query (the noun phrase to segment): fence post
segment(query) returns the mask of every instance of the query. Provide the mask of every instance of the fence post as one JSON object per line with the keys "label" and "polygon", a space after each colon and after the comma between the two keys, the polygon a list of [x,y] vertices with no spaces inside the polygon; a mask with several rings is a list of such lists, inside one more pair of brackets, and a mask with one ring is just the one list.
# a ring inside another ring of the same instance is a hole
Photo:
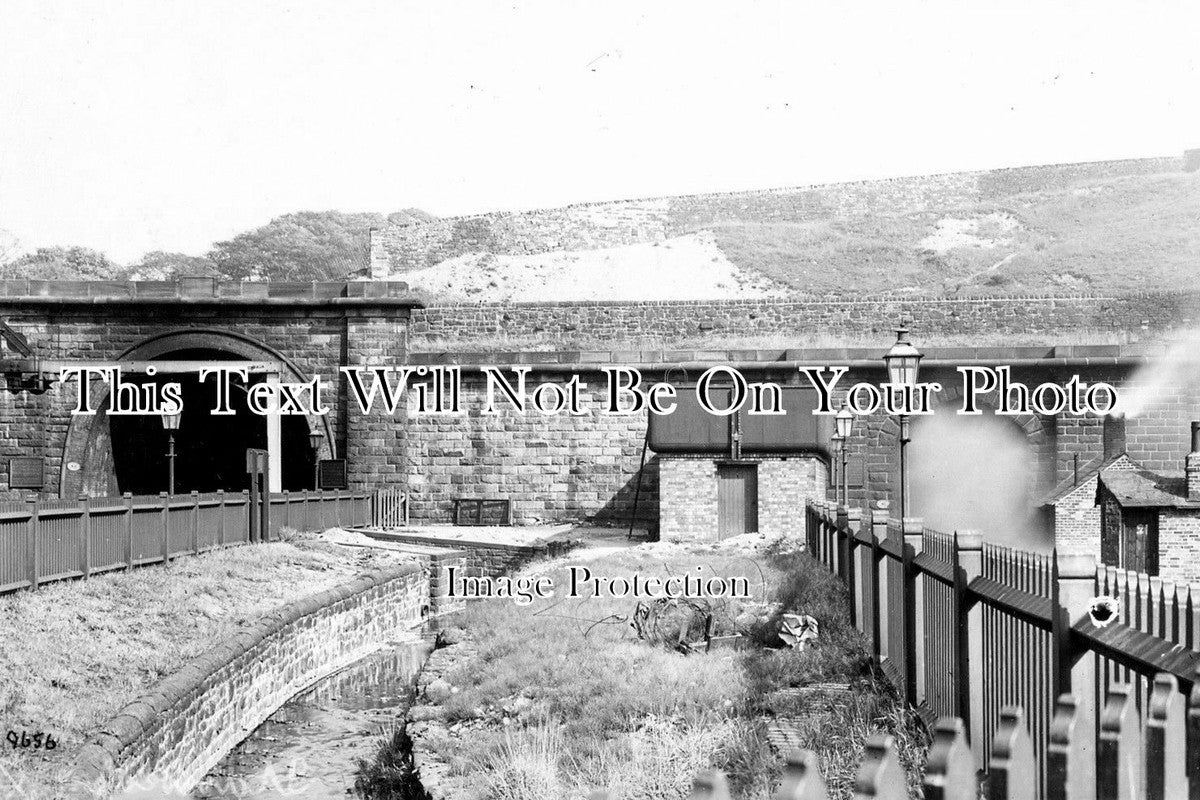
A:
{"label": "fence post", "polygon": [[873,509],[871,525],[872,529],[870,556],[869,580],[871,599],[872,639],[873,655],[878,663],[883,652],[883,639],[881,627],[880,570],[880,543],[887,537],[888,511],[886,507]]}
{"label": "fence post", "polygon": [[29,515],[27,534],[28,581],[30,589],[36,589],[38,585],[38,568],[39,510],[39,501],[32,497],[28,502],[29,506]]}
{"label": "fence post", "polygon": [[955,658],[954,676],[956,695],[956,712],[966,723],[973,753],[978,763],[985,763],[983,694],[984,674],[983,607],[971,600],[968,590],[971,581],[983,574],[983,537],[974,530],[955,531],[953,552],[955,577],[953,589],[953,610],[955,617],[953,649]]}
{"label": "fence post", "polygon": [[1149,703],[1146,724],[1145,758],[1146,793],[1148,800],[1165,800],[1169,798],[1185,798],[1188,794],[1188,780],[1185,767],[1186,761],[1185,703],[1176,676],[1160,673],[1155,677]]}
{"label": "fence post", "polygon": [[1087,616],[1090,603],[1096,592],[1096,565],[1093,555],[1078,554],[1064,555],[1056,553],[1054,559],[1054,609],[1052,669],[1057,694],[1069,693],[1074,696],[1077,712],[1073,732],[1078,750],[1083,755],[1078,766],[1072,765],[1072,787],[1078,787],[1081,796],[1091,797],[1096,795],[1096,726],[1098,702],[1097,693],[1097,666],[1095,653],[1089,650],[1077,654],[1071,646],[1070,631],[1075,622]]}
{"label": "fence post", "polygon": [[287,489],[283,491],[284,517],[281,527],[290,527],[290,516],[291,502],[290,493]]}
{"label": "fence post", "polygon": [[903,593],[904,605],[903,615],[905,658],[905,688],[906,698],[911,705],[916,706],[924,699],[925,657],[924,648],[918,645],[924,643],[924,613],[923,580],[914,564],[914,558],[923,550],[923,519],[910,517],[901,520],[902,540]]}
{"label": "fence post", "polygon": [[1101,800],[1139,800],[1145,796],[1144,758],[1141,722],[1137,706],[1137,689],[1128,684],[1111,686],[1100,720],[1097,786]]}
{"label": "fence post", "polygon": [[199,512],[200,514],[198,492],[194,490],[190,494],[192,502],[191,525],[191,541],[193,554],[198,555],[200,551],[199,544]]}
{"label": "fence post", "polygon": [[243,514],[241,515],[244,524],[245,538],[246,543],[253,542],[252,538],[254,523],[254,516],[257,512],[252,506],[250,491],[245,488],[242,492]]}
{"label": "fence post", "polygon": [[849,574],[847,563],[847,556],[849,552],[849,527],[848,506],[837,505],[835,513],[835,536],[834,549],[837,569],[835,574],[846,584]]}
{"label": "fence post", "polygon": [[1200,668],[1197,668],[1189,696],[1185,713],[1185,752],[1184,769],[1188,785],[1188,800],[1200,800]]}
{"label": "fence post", "polygon": [[856,568],[857,550],[858,546],[857,537],[862,525],[862,508],[853,507],[847,509],[846,566],[846,576],[845,581],[851,597],[849,606],[850,616],[850,624],[857,627],[862,617],[862,595],[857,585],[858,581],[858,572]]}
{"label": "fence post", "polygon": [[81,521],[80,526],[81,532],[80,567],[84,580],[90,578],[91,564],[91,526],[90,497],[82,492],[79,496],[79,501],[81,508]]}
{"label": "fence post", "polygon": [[225,528],[226,506],[225,490],[217,490],[218,516],[217,535],[216,540],[218,548],[223,548],[225,544]]}
{"label": "fence post", "polygon": [[160,512],[160,516],[162,532],[162,551],[161,555],[164,563],[169,563],[169,532],[170,496],[165,492],[160,492],[160,497],[162,501],[162,507]]}
{"label": "fence post", "polygon": [[125,539],[126,571],[131,571],[133,568],[133,516],[134,514],[132,493],[126,491],[123,495],[125,502]]}

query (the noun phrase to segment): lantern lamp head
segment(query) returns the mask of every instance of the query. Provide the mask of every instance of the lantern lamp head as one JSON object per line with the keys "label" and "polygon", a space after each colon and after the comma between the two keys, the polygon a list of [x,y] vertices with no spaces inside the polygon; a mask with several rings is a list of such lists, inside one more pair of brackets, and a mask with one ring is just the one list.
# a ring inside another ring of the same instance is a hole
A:
{"label": "lantern lamp head", "polygon": [[161,418],[164,430],[171,432],[177,431],[180,426],[182,411],[180,410],[173,413],[162,413]]}
{"label": "lantern lamp head", "polygon": [[835,416],[837,435],[844,440],[848,440],[852,432],[854,421],[854,414],[850,411],[844,402],[842,406]]}
{"label": "lantern lamp head", "polygon": [[897,336],[897,341],[883,357],[889,376],[889,382],[894,386],[905,386],[912,387],[916,385],[919,371],[919,362],[923,356],[908,339],[909,330],[905,327],[896,328]]}

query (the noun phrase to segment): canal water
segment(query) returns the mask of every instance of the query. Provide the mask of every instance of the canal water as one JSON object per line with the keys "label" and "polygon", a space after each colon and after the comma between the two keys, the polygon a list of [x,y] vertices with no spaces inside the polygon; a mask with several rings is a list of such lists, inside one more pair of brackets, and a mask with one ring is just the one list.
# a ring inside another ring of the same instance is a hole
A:
{"label": "canal water", "polygon": [[312,686],[281,707],[205,776],[189,795],[199,800],[211,800],[304,798],[314,800],[352,797],[359,760],[372,761],[379,747],[403,723],[414,694],[416,677],[433,643],[415,633],[410,639],[393,642]]}

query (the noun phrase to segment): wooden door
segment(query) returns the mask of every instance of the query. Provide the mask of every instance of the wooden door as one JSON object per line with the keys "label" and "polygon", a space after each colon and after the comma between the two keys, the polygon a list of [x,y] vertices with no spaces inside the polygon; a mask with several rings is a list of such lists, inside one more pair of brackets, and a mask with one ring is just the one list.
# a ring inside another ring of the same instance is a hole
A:
{"label": "wooden door", "polygon": [[757,471],[756,465],[718,465],[718,535],[720,539],[758,531],[758,520]]}

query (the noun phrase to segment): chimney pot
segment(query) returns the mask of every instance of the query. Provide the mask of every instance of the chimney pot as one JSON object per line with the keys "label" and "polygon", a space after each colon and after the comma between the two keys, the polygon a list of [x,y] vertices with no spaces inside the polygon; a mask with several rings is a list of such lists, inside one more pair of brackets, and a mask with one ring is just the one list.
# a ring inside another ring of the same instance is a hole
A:
{"label": "chimney pot", "polygon": [[1187,497],[1189,501],[1200,502],[1200,421],[1192,421],[1191,426],[1191,451],[1185,459],[1185,471],[1187,487]]}
{"label": "chimney pot", "polygon": [[1109,414],[1104,417],[1102,434],[1103,442],[1103,457],[1106,462],[1126,452],[1127,448],[1126,431],[1126,417],[1122,414]]}

